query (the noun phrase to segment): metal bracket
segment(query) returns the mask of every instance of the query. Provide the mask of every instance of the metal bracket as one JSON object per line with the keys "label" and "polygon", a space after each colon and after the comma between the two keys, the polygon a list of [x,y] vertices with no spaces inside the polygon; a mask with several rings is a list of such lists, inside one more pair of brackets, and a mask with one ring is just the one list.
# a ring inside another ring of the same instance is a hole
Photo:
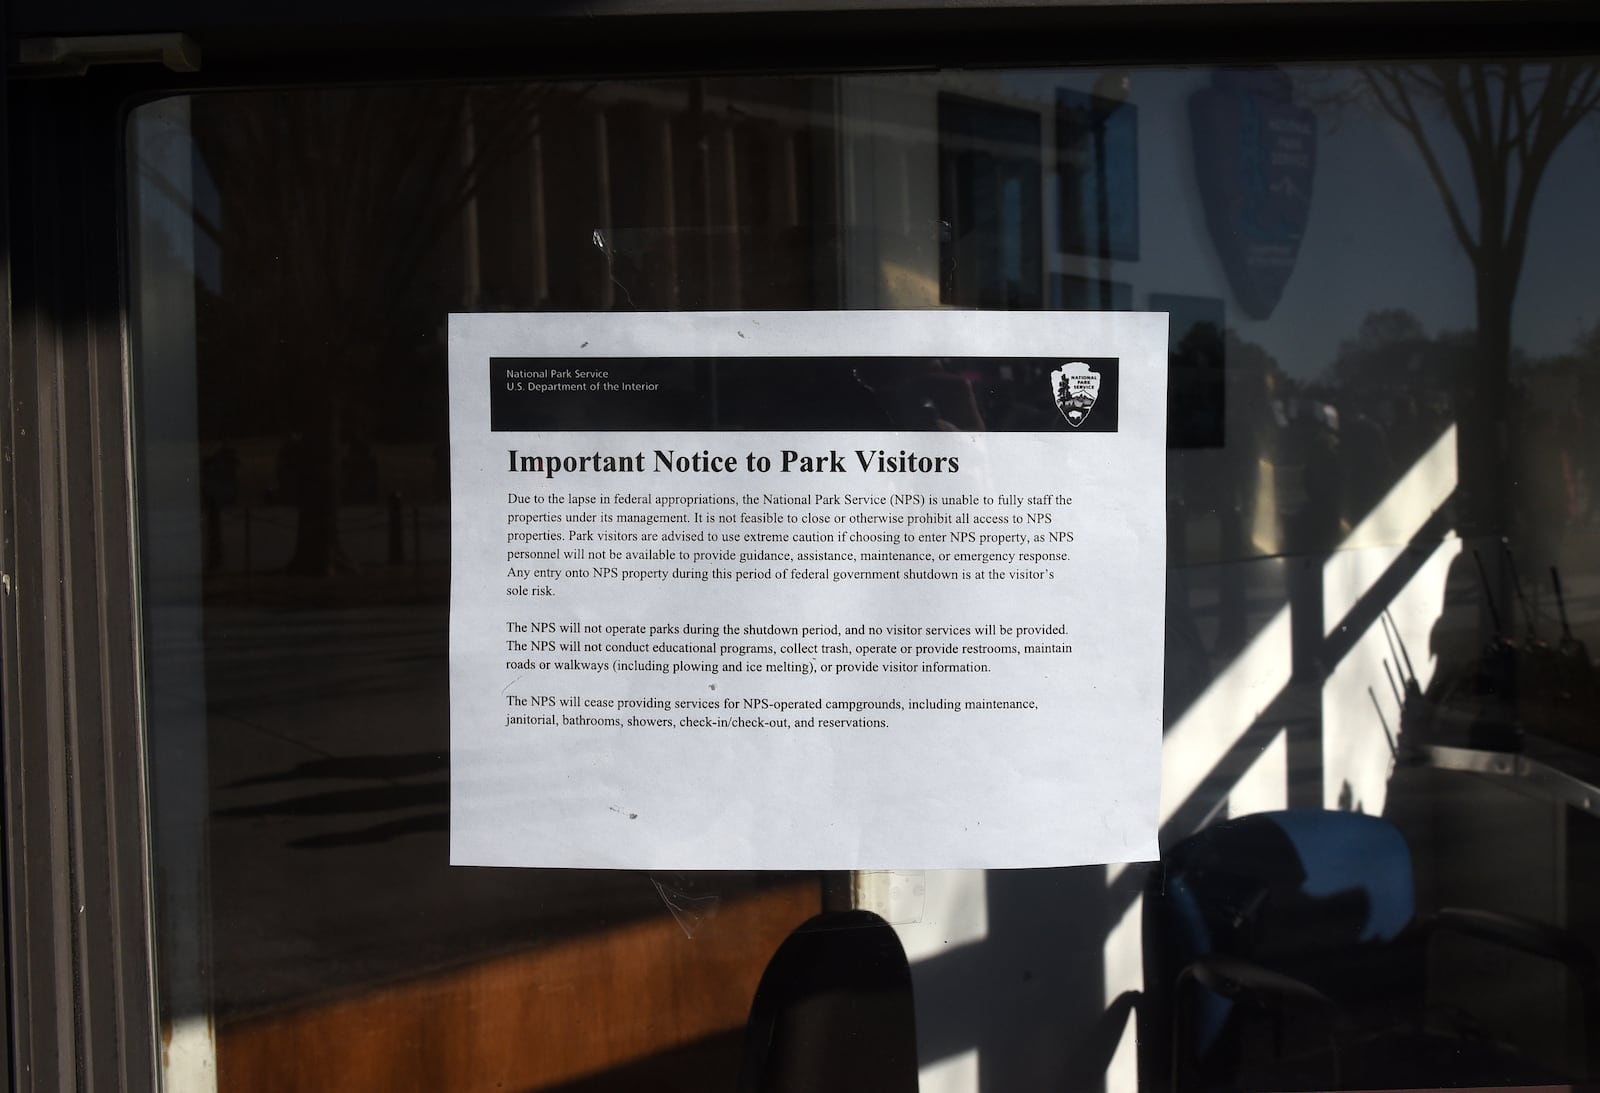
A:
{"label": "metal bracket", "polygon": [[196,72],[200,69],[201,49],[194,40],[182,33],[25,38],[18,41],[14,67],[19,75],[41,77],[82,76],[93,65],[159,63],[174,72]]}

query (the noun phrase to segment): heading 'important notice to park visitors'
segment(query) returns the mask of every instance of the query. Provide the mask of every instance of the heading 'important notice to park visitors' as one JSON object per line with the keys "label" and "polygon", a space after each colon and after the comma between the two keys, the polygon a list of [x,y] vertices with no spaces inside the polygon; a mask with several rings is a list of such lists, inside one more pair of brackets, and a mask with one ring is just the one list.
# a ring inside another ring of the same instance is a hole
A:
{"label": "heading 'important notice to park visitors'", "polygon": [[451,618],[451,862],[460,865],[662,869],[901,869],[1055,866],[1155,858],[1160,769],[1165,542],[1166,316],[1149,313],[812,312],[452,315],[450,324]]}

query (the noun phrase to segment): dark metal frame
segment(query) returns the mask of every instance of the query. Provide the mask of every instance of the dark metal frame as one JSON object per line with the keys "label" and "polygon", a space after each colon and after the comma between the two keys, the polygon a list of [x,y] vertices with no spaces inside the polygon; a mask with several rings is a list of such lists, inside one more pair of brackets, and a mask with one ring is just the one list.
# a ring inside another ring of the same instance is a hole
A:
{"label": "dark metal frame", "polygon": [[6,407],[3,491],[4,671],[7,910],[12,1085],[17,1089],[153,1089],[157,1047],[151,999],[137,595],[122,305],[116,146],[98,116],[97,91],[75,81],[48,88],[9,88],[9,220],[10,358],[2,383]]}
{"label": "dark metal frame", "polygon": [[820,0],[633,0],[544,6],[481,0],[446,6],[427,0],[382,3],[293,0],[266,8],[193,0],[146,2],[11,0],[1,15],[8,57],[17,58],[16,40],[41,36],[183,31],[205,51],[199,74],[172,74],[155,63],[98,67],[64,80],[15,78],[1,88],[0,143],[9,170],[0,180],[0,291],[10,306],[0,314],[0,601],[6,986],[0,1027],[13,1090],[155,1091],[159,1083],[140,629],[128,365],[122,125],[131,105],[158,95],[226,87],[473,77],[876,70],[944,66],[1276,61],[1488,53],[1532,55],[1600,51],[1600,5],[1574,0],[1353,0],[1315,3],[1005,4],[958,0],[927,8]]}

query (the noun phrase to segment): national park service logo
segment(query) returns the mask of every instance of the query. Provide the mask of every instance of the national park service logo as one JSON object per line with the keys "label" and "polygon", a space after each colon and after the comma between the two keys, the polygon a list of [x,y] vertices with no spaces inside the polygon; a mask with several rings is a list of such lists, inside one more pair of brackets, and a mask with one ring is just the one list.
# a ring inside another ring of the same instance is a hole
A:
{"label": "national park service logo", "polygon": [[1088,363],[1078,362],[1065,362],[1050,374],[1055,403],[1069,425],[1075,428],[1081,426],[1095,406],[1100,393],[1101,375],[1090,369]]}

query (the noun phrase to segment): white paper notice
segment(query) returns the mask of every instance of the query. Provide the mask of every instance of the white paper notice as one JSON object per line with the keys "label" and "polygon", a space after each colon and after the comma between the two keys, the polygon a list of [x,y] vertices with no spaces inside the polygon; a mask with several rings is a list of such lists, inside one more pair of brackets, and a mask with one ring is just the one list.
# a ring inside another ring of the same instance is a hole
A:
{"label": "white paper notice", "polygon": [[1165,547],[1166,318],[1163,314],[914,312],[452,315],[449,341],[452,508],[451,685],[451,862],[462,865],[690,869],[905,869],[1050,866],[1154,859],[1159,801]]}

